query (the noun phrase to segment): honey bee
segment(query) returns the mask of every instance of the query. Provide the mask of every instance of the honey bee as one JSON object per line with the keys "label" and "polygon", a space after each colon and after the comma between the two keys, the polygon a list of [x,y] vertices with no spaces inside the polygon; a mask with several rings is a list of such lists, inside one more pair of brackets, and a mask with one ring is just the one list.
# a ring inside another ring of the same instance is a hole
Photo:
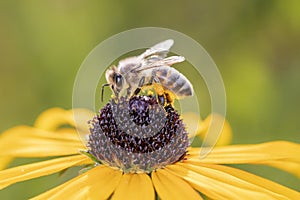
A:
{"label": "honey bee", "polygon": [[118,63],[118,67],[113,66],[106,71],[106,77],[107,83],[102,85],[102,94],[101,98],[103,102],[103,94],[105,86],[110,86],[116,98],[117,98],[126,91],[126,97],[128,98],[139,93],[144,86],[153,86],[158,98],[159,103],[162,105],[173,103],[174,99],[194,95],[193,87],[189,80],[182,74],[170,66],[174,64],[183,62],[185,58],[181,56],[174,56],[166,57],[174,41],[170,39],[157,44],[150,48],[140,55],[123,59]]}

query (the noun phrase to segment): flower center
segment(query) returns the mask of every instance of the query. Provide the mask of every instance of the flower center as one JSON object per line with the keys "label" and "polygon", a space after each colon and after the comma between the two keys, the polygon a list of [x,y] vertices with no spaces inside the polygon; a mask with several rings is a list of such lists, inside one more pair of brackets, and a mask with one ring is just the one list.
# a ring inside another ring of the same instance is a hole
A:
{"label": "flower center", "polygon": [[184,157],[186,149],[189,145],[188,136],[182,121],[173,107],[169,105],[163,108],[159,105],[154,97],[142,96],[136,96],[128,100],[122,97],[116,102],[113,100],[100,110],[100,114],[90,121],[91,126],[89,140],[88,144],[89,148],[89,153],[93,155],[101,162],[120,169],[125,172],[150,172],[155,169],[160,168],[178,161]]}

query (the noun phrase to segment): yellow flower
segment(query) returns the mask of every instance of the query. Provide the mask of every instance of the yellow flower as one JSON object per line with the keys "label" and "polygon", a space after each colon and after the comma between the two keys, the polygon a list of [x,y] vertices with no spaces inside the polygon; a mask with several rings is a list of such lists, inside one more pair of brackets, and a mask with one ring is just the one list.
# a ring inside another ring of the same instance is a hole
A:
{"label": "yellow flower", "polygon": [[[34,199],[138,199],[155,199],[156,194],[162,199],[201,199],[205,196],[211,199],[300,199],[300,193],[281,185],[250,173],[222,164],[262,164],[272,166],[295,174],[300,177],[300,144],[282,141],[277,141],[260,144],[223,146],[216,147],[204,158],[199,159],[201,148],[188,147],[186,155],[176,162],[148,171],[149,166],[140,171],[141,166],[137,164],[127,173],[121,166],[111,166],[109,162],[97,162],[94,167],[61,185],[33,198]],[[94,165],[95,158],[79,153],[79,150],[90,150],[80,140],[74,127],[75,123],[73,119],[72,110],[64,110],[57,107],[46,111],[39,116],[34,126],[19,126],[8,130],[0,135],[0,163],[2,168],[14,158],[41,157],[53,157],[49,160],[6,169],[0,171],[0,189],[15,183],[58,172],[76,166]],[[120,161],[115,157],[115,165]],[[67,125],[71,128],[61,128]],[[107,161],[103,157],[101,161]]]}

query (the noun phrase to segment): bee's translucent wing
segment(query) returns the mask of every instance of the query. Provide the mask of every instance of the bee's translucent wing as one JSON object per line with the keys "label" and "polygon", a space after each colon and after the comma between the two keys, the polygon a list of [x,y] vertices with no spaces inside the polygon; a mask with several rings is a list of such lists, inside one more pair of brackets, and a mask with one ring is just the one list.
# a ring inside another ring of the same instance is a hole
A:
{"label": "bee's translucent wing", "polygon": [[157,44],[150,48],[152,50],[169,50],[172,46],[174,43],[175,42],[171,39],[170,39],[163,41]]}
{"label": "bee's translucent wing", "polygon": [[170,66],[177,63],[183,62],[186,59],[182,56],[170,56],[172,57],[168,57],[161,60],[157,60],[157,61],[145,66],[143,66],[138,70],[135,71],[138,72],[149,69],[165,66]]}
{"label": "bee's translucent wing", "polygon": [[140,57],[146,59],[147,57],[154,56],[158,58],[165,58],[170,49],[174,43],[175,42],[171,39],[169,39],[159,43],[148,49],[142,54],[141,53]]}
{"label": "bee's translucent wing", "polygon": [[155,66],[161,66],[165,65],[170,66],[177,63],[183,62],[186,59],[182,56],[171,56],[166,58],[165,58],[161,60],[155,62],[150,65]]}

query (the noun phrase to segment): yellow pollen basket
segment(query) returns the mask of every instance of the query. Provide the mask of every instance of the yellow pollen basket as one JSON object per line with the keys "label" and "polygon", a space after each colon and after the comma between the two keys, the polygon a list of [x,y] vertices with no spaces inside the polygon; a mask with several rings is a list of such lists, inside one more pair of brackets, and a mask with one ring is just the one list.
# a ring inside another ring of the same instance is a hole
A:
{"label": "yellow pollen basket", "polygon": [[154,96],[155,94],[155,93],[160,96],[164,96],[165,100],[166,98],[166,102],[167,102],[173,106],[174,104],[175,99],[177,98],[175,94],[169,90],[165,89],[161,84],[157,83],[153,83],[152,85],[144,86],[143,85],[142,92],[146,94],[146,95],[150,95]]}

